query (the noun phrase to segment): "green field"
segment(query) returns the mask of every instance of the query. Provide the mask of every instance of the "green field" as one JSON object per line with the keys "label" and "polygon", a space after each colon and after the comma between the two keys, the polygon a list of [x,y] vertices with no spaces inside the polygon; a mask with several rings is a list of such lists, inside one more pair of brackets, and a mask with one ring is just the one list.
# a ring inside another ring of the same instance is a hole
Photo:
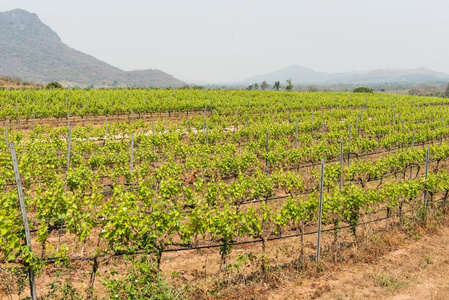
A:
{"label": "green field", "polygon": [[[449,174],[447,167],[449,152],[449,99],[384,94],[216,90],[131,89],[121,90],[0,90],[0,119],[4,125],[0,129],[0,225],[0,266],[8,274],[17,274],[3,284],[18,295],[20,287],[29,288],[25,279],[30,266],[36,273],[39,296],[52,294],[48,283],[49,269],[55,268],[66,281],[77,261],[89,262],[80,269],[87,275],[83,283],[69,283],[73,295],[93,295],[125,298],[134,293],[146,298],[149,293],[166,293],[167,299],[187,297],[192,293],[185,285],[166,283],[161,274],[147,278],[140,275],[163,269],[167,276],[182,272],[184,267],[164,269],[164,257],[175,251],[195,251],[211,249],[219,256],[207,276],[219,277],[232,269],[249,268],[267,270],[278,265],[269,250],[273,242],[301,237],[297,257],[283,260],[304,265],[316,253],[304,244],[304,235],[310,237],[315,244],[320,200],[320,163],[324,161],[322,224],[328,240],[351,239],[357,240],[359,224],[371,222],[373,231],[388,224],[404,224],[405,220],[424,218],[444,205],[449,191]],[[26,244],[11,156],[11,142],[15,147],[31,233],[32,252]],[[123,268],[121,273],[95,280],[98,267],[109,269],[112,261]],[[54,298],[69,294],[60,284],[54,291]],[[250,259],[257,261],[256,266],[245,267]],[[130,260],[139,274],[130,272]],[[240,245],[250,245],[238,252],[233,251]],[[145,262],[137,261],[135,257],[145,257]]]}

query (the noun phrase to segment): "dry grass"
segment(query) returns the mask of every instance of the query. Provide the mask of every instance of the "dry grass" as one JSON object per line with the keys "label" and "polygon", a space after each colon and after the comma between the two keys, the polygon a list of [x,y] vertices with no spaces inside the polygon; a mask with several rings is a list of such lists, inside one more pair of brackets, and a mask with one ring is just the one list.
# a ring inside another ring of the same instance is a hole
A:
{"label": "dry grass", "polygon": [[435,219],[431,219],[425,226],[414,226],[408,229],[396,228],[387,232],[381,232],[366,239],[356,247],[348,248],[341,252],[339,264],[325,264],[325,271],[317,275],[306,272],[304,280],[299,285],[292,281],[285,282],[283,290],[272,290],[267,293],[266,299],[307,299],[311,298],[328,299],[447,299],[449,294],[449,283],[447,279],[449,267],[449,218],[445,218],[438,227]]}
{"label": "dry grass", "polygon": [[[359,226],[357,243],[349,231],[341,231],[338,244],[334,244],[334,237],[328,233],[324,234],[322,240],[322,254],[319,266],[315,263],[316,243],[316,235],[306,236],[304,266],[299,262],[300,238],[293,238],[268,242],[265,261],[260,244],[250,244],[236,246],[227,261],[229,268],[218,275],[220,259],[217,249],[194,250],[164,254],[162,258],[162,269],[174,287],[187,290],[187,296],[193,299],[381,299],[389,298],[406,299],[408,295],[417,295],[423,299],[429,298],[431,294],[436,299],[443,299],[445,294],[449,295],[449,285],[445,279],[449,269],[449,217],[440,218],[431,218],[424,224],[401,226],[392,219],[388,231],[385,231],[385,222]],[[80,295],[85,296],[92,266],[92,261],[79,261],[71,264],[72,269],[63,269],[58,280],[63,281],[69,278]],[[106,298],[106,290],[100,282],[110,273],[112,265],[118,272],[119,276],[125,274],[127,267],[122,259],[114,260],[110,259],[101,262],[97,275],[94,295],[99,299]],[[50,265],[37,280],[39,295],[45,295],[49,290],[49,284],[57,280],[56,275],[62,270]],[[6,282],[11,282],[14,278],[3,272],[0,288],[0,299],[7,299]],[[80,254],[81,243],[74,241],[68,244],[73,252]],[[90,241],[86,247],[89,251],[94,248],[94,241]],[[17,294],[17,287],[9,287],[15,290],[13,294]],[[417,291],[418,287],[422,287],[424,291]],[[267,268],[261,268],[264,261]],[[27,294],[25,281],[25,296]]]}
{"label": "dry grass", "polygon": [[298,264],[292,263],[272,267],[264,273],[260,270],[249,274],[238,274],[223,276],[210,282],[191,295],[193,299],[357,299],[430,299],[446,299],[449,294],[449,284],[446,279],[449,268],[449,218],[442,220],[429,219],[428,223],[407,228],[394,227],[387,231],[373,232],[368,229],[360,235],[358,243],[345,242],[340,244],[340,249],[336,252],[335,246],[327,240],[319,268],[310,256],[305,265],[298,268]]}

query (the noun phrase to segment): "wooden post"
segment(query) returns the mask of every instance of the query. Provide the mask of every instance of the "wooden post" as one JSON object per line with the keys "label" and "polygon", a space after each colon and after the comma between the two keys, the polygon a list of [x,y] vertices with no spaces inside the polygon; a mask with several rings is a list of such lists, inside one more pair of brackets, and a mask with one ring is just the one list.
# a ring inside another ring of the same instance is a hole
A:
{"label": "wooden post", "polygon": [[134,133],[132,133],[131,136],[131,145],[130,162],[130,174],[134,173],[133,172],[133,160],[134,144]]}
{"label": "wooden post", "polygon": [[[17,187],[18,194],[18,198],[20,205],[21,212],[24,225],[25,237],[26,244],[29,248],[29,251],[32,252],[30,233],[26,209],[21,182],[21,179],[19,171],[15,147],[14,143],[10,142],[9,145],[13,167],[15,179]],[[32,300],[37,300],[37,295],[34,274],[32,267],[29,267],[28,271],[29,275],[30,291]]]}
{"label": "wooden post", "polygon": [[350,151],[351,135],[351,124],[349,125],[348,136],[348,151],[349,149],[348,154],[348,169],[350,166],[350,153],[351,149]]}
{"label": "wooden post", "polygon": [[18,105],[17,98],[14,98],[15,102],[16,111],[17,115],[17,125],[18,123],[19,113],[18,109]]}
{"label": "wooden post", "polygon": [[168,132],[168,111],[166,111],[166,126],[164,127],[166,127],[165,131]]}
{"label": "wooden post", "polygon": [[[425,175],[425,181],[427,181],[428,177],[429,158],[429,146],[427,146],[426,155]],[[427,211],[427,192],[425,188],[423,196],[424,210]]]}
{"label": "wooden post", "polygon": [[343,183],[343,139],[341,139],[340,142],[340,166],[341,172],[339,186],[340,192],[342,189]]}
{"label": "wooden post", "polygon": [[[412,141],[412,150],[414,150],[415,140],[415,133],[413,130]],[[410,167],[410,179],[411,179],[413,175],[412,173],[413,169],[411,164]]]}
{"label": "wooden post", "polygon": [[298,145],[298,118],[296,119],[296,123],[295,138],[295,149],[297,149]]}
{"label": "wooden post", "polygon": [[155,147],[154,140],[155,140],[154,138],[155,134],[154,121],[152,121],[152,128],[153,142],[152,140],[153,148],[153,152],[155,152]]}
{"label": "wooden post", "polygon": [[[71,158],[71,145],[72,131],[72,127],[69,127],[68,137],[67,139],[68,151],[67,155],[66,172],[66,178],[64,184],[64,193],[68,192],[67,191],[67,176],[69,169]],[[58,237],[58,241],[56,249],[56,253],[57,252],[59,251],[60,241],[62,233],[62,227],[64,222],[61,222],[60,225]]]}
{"label": "wooden post", "polygon": [[269,133],[267,128],[266,133],[266,151],[267,155],[266,162],[266,174],[268,174],[268,169],[269,171],[268,164],[268,160],[269,144]]}
{"label": "wooden post", "polygon": [[[69,129],[67,141],[68,151],[67,155],[66,170],[67,174],[69,170],[71,157],[71,147],[72,131],[72,127],[69,127]],[[64,193],[65,192],[67,191],[67,181],[65,181]]]}
{"label": "wooden post", "polygon": [[236,121],[235,125],[236,124],[234,129],[235,130],[233,131],[238,130],[238,116],[239,116],[238,112],[238,108],[236,108],[236,118],[235,123]]}
{"label": "wooden post", "polygon": [[321,162],[321,167],[320,186],[320,198],[319,207],[318,226],[317,249],[317,253],[316,262],[319,263],[320,255],[321,234],[321,232],[322,214],[323,198],[323,194],[324,174],[324,160],[322,157]]}

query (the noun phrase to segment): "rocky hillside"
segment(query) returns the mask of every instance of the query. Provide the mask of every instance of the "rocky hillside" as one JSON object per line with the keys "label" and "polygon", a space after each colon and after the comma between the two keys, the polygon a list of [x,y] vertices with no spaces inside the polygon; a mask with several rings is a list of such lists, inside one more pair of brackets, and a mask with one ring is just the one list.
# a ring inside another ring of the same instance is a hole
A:
{"label": "rocky hillside", "polygon": [[37,15],[19,9],[0,13],[0,76],[4,75],[23,78],[23,80],[44,83],[55,81],[63,83],[63,85],[84,87],[92,84],[96,86],[131,86],[154,87],[176,87],[184,85],[185,83],[159,70],[146,70],[126,72],[93,57],[71,48],[62,42],[58,35],[49,27],[41,22]]}

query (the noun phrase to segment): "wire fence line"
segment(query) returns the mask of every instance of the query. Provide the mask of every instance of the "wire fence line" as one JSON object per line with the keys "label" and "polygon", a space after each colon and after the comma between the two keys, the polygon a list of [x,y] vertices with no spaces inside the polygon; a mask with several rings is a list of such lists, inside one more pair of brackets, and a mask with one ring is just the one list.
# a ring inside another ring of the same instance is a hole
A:
{"label": "wire fence line", "polygon": [[[376,219],[358,223],[355,225],[345,225],[321,230],[321,232],[335,232],[336,229],[339,230],[347,229],[378,222],[395,217],[405,216],[407,214],[411,212],[417,212],[419,209],[411,209],[391,216],[381,217]],[[106,257],[111,257],[129,255],[148,255],[153,253],[141,251],[135,251],[128,253],[124,253],[102,254],[86,256],[75,256],[67,258],[70,262],[81,261],[90,261],[97,258]],[[213,245],[191,246],[167,249],[162,250],[162,253],[187,251],[204,249],[219,248],[225,244],[215,244]],[[265,241],[272,241],[293,238],[303,236],[314,235],[318,233],[318,231],[313,231],[309,232],[305,232],[282,236],[276,236],[270,237]],[[236,246],[249,244],[262,243],[262,239],[253,239],[253,240],[237,242],[232,242],[226,245]],[[38,260],[49,263],[54,263],[65,259],[60,257],[50,257],[48,258],[41,258]],[[445,198],[440,198],[432,203],[438,203],[445,200]],[[1,260],[0,263],[14,263],[14,261]],[[316,225],[311,225],[308,227],[312,227]]]}
{"label": "wire fence line", "polygon": [[[274,196],[277,194],[273,194],[273,196],[249,201],[243,201],[236,203],[232,203],[232,205],[237,206],[241,206],[253,204],[261,202],[268,202],[286,198],[293,197],[293,195]],[[318,191],[316,189],[312,189],[307,191],[297,193],[295,196],[304,195],[309,195]],[[402,170],[397,172],[391,173],[387,175],[383,175],[381,179],[387,178],[391,176],[395,176],[398,174],[402,174],[406,171]],[[103,191],[99,193],[106,196],[114,194],[113,190],[109,191]],[[138,191],[140,188],[129,188],[125,190],[127,192]],[[54,222],[63,222],[63,220],[59,219],[54,219]],[[125,186],[135,186],[139,184],[125,184]],[[368,180],[367,182],[381,180],[377,178],[372,180]],[[355,180],[351,180],[347,181],[352,185]],[[217,205],[219,206],[211,206],[214,208],[219,208],[224,206]],[[187,213],[191,212],[191,210],[184,210],[183,213]],[[92,194],[83,194],[83,196],[92,196]],[[47,219],[45,220],[39,218],[40,221],[51,221]],[[35,232],[39,229],[32,229],[31,232]],[[11,183],[7,186],[14,186],[16,185]],[[413,177],[418,179],[418,176]],[[32,184],[28,182],[27,185]],[[427,165],[430,162],[426,162]],[[45,183],[47,182],[39,182],[41,183]],[[51,182],[50,180],[46,183]],[[60,229],[65,228],[64,226]],[[347,186],[347,184],[344,185]]]}

